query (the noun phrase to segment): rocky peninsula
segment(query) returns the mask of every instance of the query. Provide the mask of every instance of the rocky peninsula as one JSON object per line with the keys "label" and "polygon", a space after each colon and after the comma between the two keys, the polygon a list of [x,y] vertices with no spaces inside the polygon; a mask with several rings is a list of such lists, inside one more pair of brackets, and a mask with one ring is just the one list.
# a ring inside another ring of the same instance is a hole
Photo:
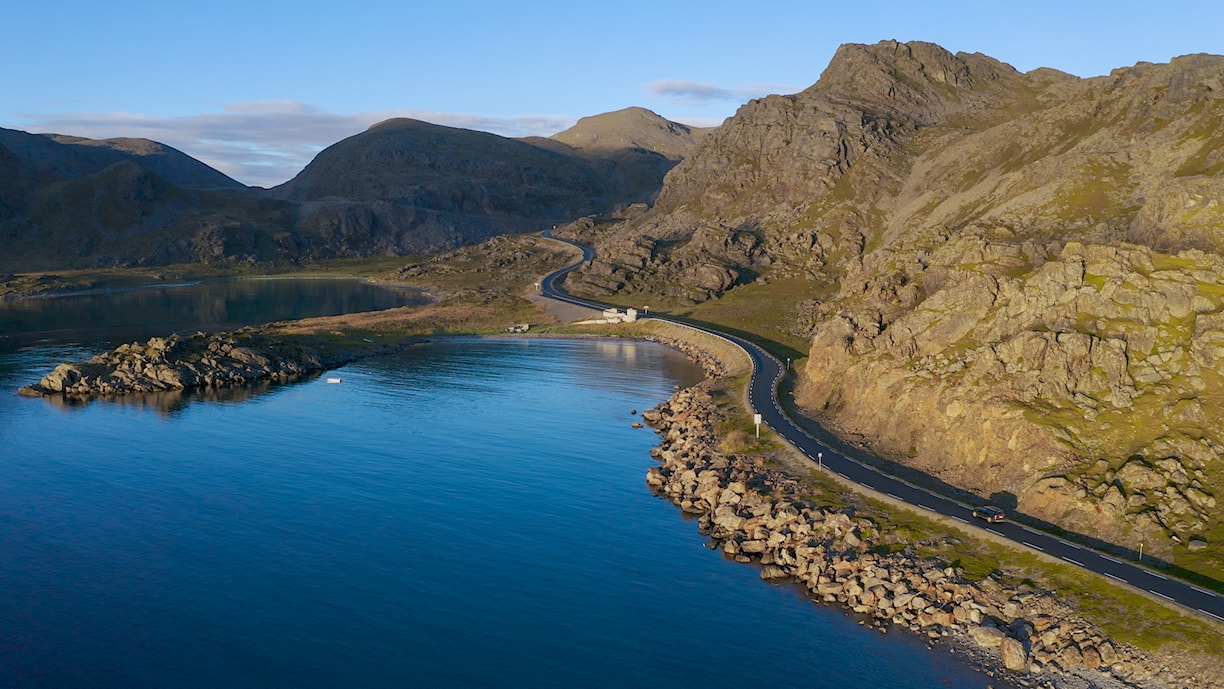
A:
{"label": "rocky peninsula", "polygon": [[815,505],[799,481],[780,470],[757,464],[749,457],[721,452],[716,431],[719,413],[710,395],[711,381],[677,392],[668,401],[642,414],[661,436],[660,445],[651,452],[661,464],[650,469],[646,480],[651,489],[697,518],[702,533],[709,535],[711,546],[742,563],[758,563],[762,580],[790,580],[806,588],[814,599],[849,609],[883,631],[899,627],[927,636],[932,642],[949,643],[972,659],[1022,686],[1075,687],[1224,687],[1220,679],[1186,670],[1194,661],[1174,663],[1112,638],[1076,613],[1053,593],[1028,583],[1015,584],[994,573],[974,582],[957,567],[916,555],[910,547],[894,550],[876,522],[856,514],[855,508],[833,509]]}
{"label": "rocky peninsula", "polygon": [[63,395],[73,397],[115,396],[126,394],[216,388],[262,381],[282,381],[338,367],[359,357],[394,351],[404,344],[372,345],[359,349],[326,345],[319,339],[271,336],[255,328],[244,328],[236,331],[212,334],[202,333],[151,338],[146,342],[124,344],[81,363],[62,363],[37,383],[19,388],[19,393],[26,396]]}

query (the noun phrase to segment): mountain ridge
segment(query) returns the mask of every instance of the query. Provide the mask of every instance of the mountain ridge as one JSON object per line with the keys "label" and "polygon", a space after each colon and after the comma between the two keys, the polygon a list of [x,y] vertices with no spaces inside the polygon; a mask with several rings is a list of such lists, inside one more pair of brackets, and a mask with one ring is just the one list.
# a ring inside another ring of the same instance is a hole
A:
{"label": "mountain ridge", "polygon": [[98,140],[60,134],[33,134],[11,129],[0,128],[0,145],[39,173],[72,178],[79,178],[92,174],[123,160],[134,159],[146,168],[176,185],[185,187],[242,189],[246,186],[176,149],[148,139],[130,138],[117,138]]}

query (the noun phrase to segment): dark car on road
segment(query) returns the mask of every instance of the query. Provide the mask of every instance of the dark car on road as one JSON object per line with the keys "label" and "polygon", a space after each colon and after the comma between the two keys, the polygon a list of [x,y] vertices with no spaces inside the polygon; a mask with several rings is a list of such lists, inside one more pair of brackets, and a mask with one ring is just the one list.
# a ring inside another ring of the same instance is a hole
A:
{"label": "dark car on road", "polygon": [[994,506],[975,507],[972,513],[973,517],[981,519],[990,522],[1002,522],[1006,520],[1006,513],[1001,509]]}

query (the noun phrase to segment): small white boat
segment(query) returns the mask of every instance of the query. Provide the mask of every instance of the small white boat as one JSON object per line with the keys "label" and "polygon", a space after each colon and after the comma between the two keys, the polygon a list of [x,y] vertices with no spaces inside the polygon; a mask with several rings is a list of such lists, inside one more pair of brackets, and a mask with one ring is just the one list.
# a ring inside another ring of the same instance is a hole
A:
{"label": "small white boat", "polygon": [[328,377],[325,381],[329,384],[338,384],[342,383],[342,378],[338,377]]}

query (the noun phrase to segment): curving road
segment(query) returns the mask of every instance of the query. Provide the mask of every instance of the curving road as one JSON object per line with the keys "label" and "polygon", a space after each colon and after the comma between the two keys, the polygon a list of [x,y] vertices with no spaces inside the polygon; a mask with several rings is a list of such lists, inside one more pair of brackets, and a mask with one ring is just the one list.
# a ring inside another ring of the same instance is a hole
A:
{"label": "curving road", "polygon": [[[1144,567],[1071,543],[1056,536],[1013,522],[989,523],[980,521],[972,522],[972,507],[917,486],[858,462],[829,447],[806,433],[783,412],[777,397],[777,388],[783,374],[783,364],[759,346],[741,338],[711,329],[662,318],[658,318],[722,338],[737,345],[747,353],[754,368],[749,385],[749,403],[767,426],[825,469],[866,488],[905,503],[972,526],[983,528],[997,536],[1112,579],[1224,623],[1224,596],[1180,580],[1168,578]],[[582,260],[552,273],[541,280],[543,295],[560,301],[603,310],[607,305],[572,297],[556,286],[557,280],[595,255],[589,247],[554,238],[543,232],[541,236],[579,248],[583,253]]]}

